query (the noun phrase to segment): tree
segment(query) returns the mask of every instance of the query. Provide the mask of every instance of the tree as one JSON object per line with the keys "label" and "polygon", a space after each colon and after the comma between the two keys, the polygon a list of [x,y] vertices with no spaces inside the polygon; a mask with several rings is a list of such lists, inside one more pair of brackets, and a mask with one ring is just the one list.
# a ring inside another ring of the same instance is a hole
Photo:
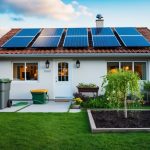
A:
{"label": "tree", "polygon": [[135,97],[141,98],[141,95],[139,85],[139,81],[140,79],[137,73],[132,72],[132,71],[119,70],[114,73],[109,72],[106,76],[105,75],[103,81],[102,86],[105,90],[105,93],[107,98],[109,102],[109,103],[114,104],[112,103],[117,103],[118,107],[120,106],[121,102],[124,102],[124,115],[126,119],[127,117],[127,97],[129,93],[132,95],[137,96]]}

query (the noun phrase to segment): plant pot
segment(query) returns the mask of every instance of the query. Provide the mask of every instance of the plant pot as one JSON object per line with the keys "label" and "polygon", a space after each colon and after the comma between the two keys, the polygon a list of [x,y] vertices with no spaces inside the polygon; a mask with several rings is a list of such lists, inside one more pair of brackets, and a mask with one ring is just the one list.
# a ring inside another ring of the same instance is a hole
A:
{"label": "plant pot", "polygon": [[72,105],[72,109],[80,109],[80,105],[74,104]]}

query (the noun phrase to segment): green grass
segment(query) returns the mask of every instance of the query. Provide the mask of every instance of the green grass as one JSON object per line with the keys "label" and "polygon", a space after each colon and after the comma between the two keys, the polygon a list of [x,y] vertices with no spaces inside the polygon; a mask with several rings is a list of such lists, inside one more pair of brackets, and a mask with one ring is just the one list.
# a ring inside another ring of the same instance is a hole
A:
{"label": "green grass", "polygon": [[150,150],[150,133],[107,133],[91,134],[89,124],[86,111],[80,113],[73,114],[71,113],[0,113],[0,150]]}

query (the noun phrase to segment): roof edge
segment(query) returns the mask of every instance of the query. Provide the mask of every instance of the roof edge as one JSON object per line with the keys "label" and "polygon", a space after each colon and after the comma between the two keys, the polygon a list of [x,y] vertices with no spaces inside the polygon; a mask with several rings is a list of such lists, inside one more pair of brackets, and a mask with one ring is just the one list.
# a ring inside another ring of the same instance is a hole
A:
{"label": "roof edge", "polygon": [[15,58],[13,57],[20,58],[41,58],[45,57],[56,58],[56,57],[61,58],[59,57],[64,58],[68,58],[72,57],[73,58],[77,57],[84,58],[84,57],[86,58],[95,57],[93,58],[104,57],[108,58],[111,57],[126,57],[130,58],[135,57],[145,57],[143,58],[147,57],[146,58],[150,57],[150,53],[88,53],[90,54],[86,53],[84,53],[80,54],[82,53],[70,54],[72,53],[58,54],[54,53],[52,54],[0,54],[0,58]]}

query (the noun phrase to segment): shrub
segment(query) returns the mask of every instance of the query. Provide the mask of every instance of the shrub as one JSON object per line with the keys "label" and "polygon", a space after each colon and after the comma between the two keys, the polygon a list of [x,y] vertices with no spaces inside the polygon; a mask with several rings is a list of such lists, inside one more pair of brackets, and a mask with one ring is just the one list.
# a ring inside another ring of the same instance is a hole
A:
{"label": "shrub", "polygon": [[80,98],[76,98],[72,99],[75,101],[75,104],[79,105],[84,101]]}
{"label": "shrub", "polygon": [[74,98],[80,98],[84,101],[88,101],[89,97],[81,94],[82,93],[75,93],[73,94]]}
{"label": "shrub", "polygon": [[109,108],[108,102],[105,98],[100,96],[100,97],[91,98],[87,101],[82,103],[81,106],[85,108]]}
{"label": "shrub", "polygon": [[144,81],[144,90],[146,91],[150,91],[150,81]]}

